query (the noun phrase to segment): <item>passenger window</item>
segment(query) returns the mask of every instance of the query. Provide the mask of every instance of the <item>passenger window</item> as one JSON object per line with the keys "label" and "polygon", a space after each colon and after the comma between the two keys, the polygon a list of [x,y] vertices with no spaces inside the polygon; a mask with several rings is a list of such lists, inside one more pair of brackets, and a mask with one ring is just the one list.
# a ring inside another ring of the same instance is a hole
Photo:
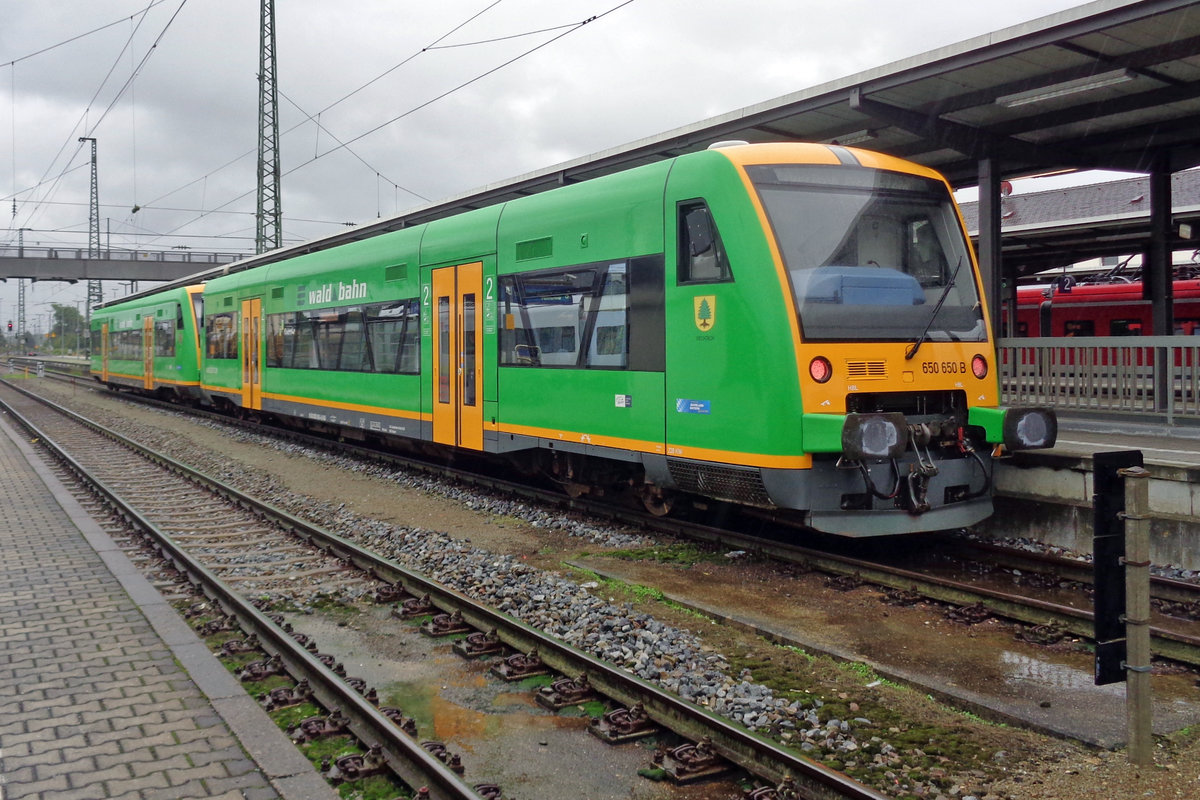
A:
{"label": "passenger window", "polygon": [[175,357],[175,326],[171,320],[155,321],[154,328],[154,354],[158,357]]}
{"label": "passenger window", "polygon": [[1094,320],[1067,320],[1064,325],[1064,336],[1095,336],[1095,331]]}
{"label": "passenger window", "polygon": [[661,255],[519,273],[500,277],[498,356],[501,366],[661,371],[665,361],[664,310],[664,266]]}
{"label": "passenger window", "polygon": [[206,353],[208,359],[238,359],[237,315],[231,311],[218,314],[210,315],[206,321]]}
{"label": "passenger window", "polygon": [[1115,336],[1137,336],[1143,333],[1141,320],[1133,319],[1116,319],[1109,322],[1109,334]]}
{"label": "passenger window", "polygon": [[721,240],[707,205],[702,202],[692,202],[679,205],[678,242],[678,283],[705,283],[733,281],[733,276]]}

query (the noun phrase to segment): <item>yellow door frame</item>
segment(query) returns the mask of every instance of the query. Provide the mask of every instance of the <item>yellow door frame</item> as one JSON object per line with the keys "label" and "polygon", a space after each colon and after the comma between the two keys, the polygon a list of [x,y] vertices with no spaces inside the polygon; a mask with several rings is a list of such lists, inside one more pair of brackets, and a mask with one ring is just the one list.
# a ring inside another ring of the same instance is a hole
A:
{"label": "yellow door frame", "polygon": [[261,411],[262,374],[261,367],[261,298],[253,298],[242,301],[241,327],[242,331],[241,352],[242,374],[242,407]]}
{"label": "yellow door frame", "polygon": [[101,376],[102,382],[107,383],[109,379],[109,325],[106,321],[101,324],[101,343],[100,341],[102,367]]}
{"label": "yellow door frame", "polygon": [[433,419],[433,440],[438,443],[478,450],[483,450],[483,377],[482,362],[483,302],[482,261],[441,268],[432,270],[433,319],[432,378]]}
{"label": "yellow door frame", "polygon": [[145,316],[143,320],[143,389],[150,390],[154,389],[154,316]]}

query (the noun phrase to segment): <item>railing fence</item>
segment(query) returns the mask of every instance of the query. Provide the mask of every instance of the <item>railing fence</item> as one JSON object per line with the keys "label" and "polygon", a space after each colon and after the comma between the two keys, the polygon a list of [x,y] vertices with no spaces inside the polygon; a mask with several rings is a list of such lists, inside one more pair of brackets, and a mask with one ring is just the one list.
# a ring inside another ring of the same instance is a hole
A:
{"label": "railing fence", "polygon": [[1062,410],[1138,414],[1167,422],[1200,421],[1200,337],[1174,336],[1149,336],[1145,337],[1007,338],[997,341],[1002,401],[1010,405],[1048,405]]}
{"label": "railing fence", "polygon": [[[153,250],[102,249],[98,255],[98,260],[119,261],[139,261],[181,263],[216,264],[228,263],[247,257],[247,254],[222,253],[195,251],[189,249]],[[27,246],[0,246],[0,258],[88,260],[89,256],[89,248]]]}

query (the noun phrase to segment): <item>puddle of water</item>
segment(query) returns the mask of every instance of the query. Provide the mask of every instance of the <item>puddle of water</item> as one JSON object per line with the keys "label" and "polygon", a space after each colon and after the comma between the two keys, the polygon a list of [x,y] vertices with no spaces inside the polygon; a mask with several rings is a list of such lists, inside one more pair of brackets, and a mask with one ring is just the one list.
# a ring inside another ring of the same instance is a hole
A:
{"label": "puddle of water", "polygon": [[999,653],[998,662],[1009,670],[1006,679],[1009,684],[1017,688],[1024,684],[1033,684],[1038,686],[1072,690],[1095,689],[1093,673],[1067,664],[1048,661],[1035,655],[1006,651]]}
{"label": "puddle of water", "polygon": [[322,651],[341,659],[349,675],[362,678],[379,693],[381,704],[399,707],[418,724],[418,741],[438,740],[463,758],[467,783],[499,783],[506,796],[534,800],[559,800],[564,797],[584,797],[599,800],[702,800],[740,796],[740,789],[730,782],[716,782],[697,787],[680,787],[651,782],[637,775],[638,770],[650,766],[654,745],[652,741],[613,747],[587,733],[588,717],[551,713],[537,704],[531,692],[521,691],[489,673],[491,660],[466,661],[452,651],[452,644],[423,636],[416,627],[392,622],[384,609],[370,608],[347,624],[310,616],[288,617],[295,629],[312,635]]}

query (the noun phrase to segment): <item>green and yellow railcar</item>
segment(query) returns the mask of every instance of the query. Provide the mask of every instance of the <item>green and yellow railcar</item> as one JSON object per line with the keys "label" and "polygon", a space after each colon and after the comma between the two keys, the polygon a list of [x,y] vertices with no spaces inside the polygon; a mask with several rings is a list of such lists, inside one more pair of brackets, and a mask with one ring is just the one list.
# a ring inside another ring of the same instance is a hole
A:
{"label": "green and yellow railcar", "polygon": [[420,291],[416,254],[420,229],[382,236],[210,280],[205,291],[203,391],[215,406],[306,420],[311,428],[346,429],[417,440],[422,438]]}
{"label": "green and yellow railcar", "polygon": [[91,354],[91,374],[99,381],[111,387],[124,387],[192,400],[200,397],[199,314],[203,285],[190,285],[102,305],[93,310],[91,316],[92,349]]}
{"label": "green and yellow railcar", "polygon": [[999,407],[993,345],[977,267],[947,183],[932,170],[868,151],[815,144],[739,145],[710,149],[467,213],[218,277],[205,286],[204,390],[215,403],[404,442],[492,454],[549,475],[573,493],[631,486],[650,508],[664,512],[682,494],[799,511],[814,528],[851,536],[883,535],[967,526],[991,513],[990,476],[994,450],[1051,446],[1056,431],[1052,412]]}

